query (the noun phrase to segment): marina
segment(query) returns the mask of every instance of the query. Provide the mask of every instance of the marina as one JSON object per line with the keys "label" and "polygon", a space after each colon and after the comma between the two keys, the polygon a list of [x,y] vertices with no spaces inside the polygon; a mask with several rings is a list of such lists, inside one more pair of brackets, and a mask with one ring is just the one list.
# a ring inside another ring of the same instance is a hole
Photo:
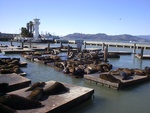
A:
{"label": "marina", "polygon": [[150,113],[150,29],[150,16],[148,12],[150,9],[150,0],[115,0],[111,2],[107,0],[64,0],[45,0],[47,1],[23,0],[0,0],[0,11],[1,9],[0,28],[0,113]]}
{"label": "marina", "polygon": [[[94,89],[94,95],[95,99],[89,100],[73,108],[66,111],[66,113],[73,113],[80,112],[78,113],[91,112],[96,112],[100,110],[101,108],[101,112],[105,113],[109,112],[113,112],[112,109],[118,109],[117,110],[117,112],[123,110],[122,105],[125,105],[130,108],[131,104],[133,106],[139,106],[141,107],[141,104],[145,102],[148,99],[145,99],[141,98],[144,96],[139,96],[137,93],[141,93],[141,90],[143,95],[146,94],[143,92],[147,92],[148,88],[145,88],[149,86],[149,82],[142,82],[142,84],[136,84],[122,90],[119,90],[119,92],[115,90],[111,90],[111,88],[104,87],[100,85],[96,85],[88,82],[86,82],[85,78],[79,79],[74,78],[62,73],[63,72],[59,71],[53,67],[48,66],[43,63],[34,62],[31,60],[27,60],[19,54],[5,54],[8,56],[13,56],[18,57],[22,60],[28,63],[28,68],[23,68],[22,70],[27,73],[27,74],[26,78],[31,79],[33,84],[34,83],[38,81],[45,81],[51,80],[60,81],[64,83],[77,85],[78,86],[83,86]],[[120,67],[125,67],[132,68],[134,67],[142,69],[146,66],[150,66],[147,60],[141,60],[134,58],[134,54],[130,54],[132,55],[120,55],[120,59],[121,60],[108,58],[109,63],[113,64],[113,68]],[[124,50],[124,49],[117,47],[119,48],[109,48],[110,51],[125,51],[132,52],[133,49],[129,48]],[[124,99],[136,102],[137,104],[140,100],[135,100],[135,98],[131,96],[133,95],[141,99],[140,103],[135,105],[133,102],[126,104],[126,101],[124,101]],[[91,46],[87,45],[87,48],[97,48],[97,46]],[[130,110],[132,109],[125,109],[123,113],[132,111]],[[149,113],[149,109],[144,109],[144,113]],[[109,105],[109,109],[107,109],[103,106],[107,105],[105,104]],[[142,50],[138,49],[136,51],[137,53],[141,51]],[[149,106],[145,105],[142,108],[147,108]],[[150,53],[145,50],[144,54]],[[120,101],[116,101],[114,100],[118,100],[118,97]],[[135,61],[136,65],[132,62]],[[101,45],[99,49],[102,49]],[[114,113],[116,112],[116,110],[114,110]],[[136,89],[136,93],[135,93],[134,92]],[[63,57],[64,53],[62,53]],[[116,105],[114,104],[112,103],[116,103]],[[139,113],[141,112],[139,109]],[[47,45],[48,44],[44,45],[47,46]],[[143,111],[143,109],[142,109],[142,113]],[[137,112],[138,111],[134,112],[137,113]],[[122,65],[125,64],[127,65]]]}

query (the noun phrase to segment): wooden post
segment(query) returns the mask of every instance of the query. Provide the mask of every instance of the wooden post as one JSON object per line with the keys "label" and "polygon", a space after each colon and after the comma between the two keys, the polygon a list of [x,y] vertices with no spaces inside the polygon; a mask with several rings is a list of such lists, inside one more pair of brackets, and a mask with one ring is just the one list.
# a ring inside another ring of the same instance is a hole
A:
{"label": "wooden post", "polygon": [[140,56],[141,60],[143,57],[144,47],[141,47],[141,58]]}
{"label": "wooden post", "polygon": [[106,46],[104,50],[104,62],[107,62],[108,52],[108,46]]}
{"label": "wooden post", "polygon": [[60,40],[60,47],[62,47],[62,42]]}
{"label": "wooden post", "polygon": [[24,40],[22,40],[22,48],[24,48]]}
{"label": "wooden post", "polygon": [[68,58],[69,56],[70,48],[69,44],[68,46],[67,50],[68,48],[67,53]]}
{"label": "wooden post", "polygon": [[30,42],[30,49],[31,47],[31,39],[29,40]]}
{"label": "wooden post", "polygon": [[102,45],[102,49],[104,52],[105,43],[103,43]]}
{"label": "wooden post", "polygon": [[136,52],[136,43],[134,43],[133,52],[134,55]]}
{"label": "wooden post", "polygon": [[50,49],[50,41],[48,39],[48,42],[47,53]]}
{"label": "wooden post", "polygon": [[11,39],[10,43],[11,41],[11,46],[13,46],[12,41]]}
{"label": "wooden post", "polygon": [[86,49],[86,41],[84,44],[84,48]]}

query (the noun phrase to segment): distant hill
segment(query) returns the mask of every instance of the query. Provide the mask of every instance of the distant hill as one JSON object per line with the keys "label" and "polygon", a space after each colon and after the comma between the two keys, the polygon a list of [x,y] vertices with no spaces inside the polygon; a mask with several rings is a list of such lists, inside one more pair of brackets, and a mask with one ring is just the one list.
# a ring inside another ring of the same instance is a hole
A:
{"label": "distant hill", "polygon": [[143,38],[139,36],[134,36],[126,34],[120,35],[108,35],[103,33],[93,34],[85,34],[79,33],[75,33],[73,34],[69,34],[63,37],[65,39],[70,39],[75,40],[73,39],[78,39],[83,40],[81,39],[86,40],[90,40],[105,41],[119,41],[134,42],[150,42],[150,39]]}
{"label": "distant hill", "polygon": [[150,40],[150,35],[141,35],[137,36],[139,37]]}

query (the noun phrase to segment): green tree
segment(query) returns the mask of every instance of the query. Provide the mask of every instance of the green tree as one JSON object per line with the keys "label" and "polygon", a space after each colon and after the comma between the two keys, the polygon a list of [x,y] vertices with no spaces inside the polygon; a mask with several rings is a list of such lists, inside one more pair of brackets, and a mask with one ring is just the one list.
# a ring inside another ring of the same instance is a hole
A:
{"label": "green tree", "polygon": [[21,36],[23,37],[27,37],[28,33],[28,30],[24,27],[22,27],[21,30]]}
{"label": "green tree", "polygon": [[32,33],[33,29],[33,22],[31,20],[29,23],[29,32]]}
{"label": "green tree", "polygon": [[26,26],[29,33],[30,23],[27,23]]}

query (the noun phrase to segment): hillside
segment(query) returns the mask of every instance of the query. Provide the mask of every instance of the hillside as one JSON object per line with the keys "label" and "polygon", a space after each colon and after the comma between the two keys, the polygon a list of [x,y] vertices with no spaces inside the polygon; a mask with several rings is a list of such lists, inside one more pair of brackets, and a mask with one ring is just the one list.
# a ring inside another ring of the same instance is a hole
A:
{"label": "hillside", "polygon": [[126,34],[120,35],[108,35],[103,33],[93,34],[88,34],[74,33],[75,34],[70,34],[63,37],[65,39],[74,39],[72,40],[77,39],[83,40],[81,39],[86,40],[90,40],[105,41],[123,41],[132,42],[130,41],[135,42],[150,42],[150,39],[142,38],[139,36],[134,36]]}

